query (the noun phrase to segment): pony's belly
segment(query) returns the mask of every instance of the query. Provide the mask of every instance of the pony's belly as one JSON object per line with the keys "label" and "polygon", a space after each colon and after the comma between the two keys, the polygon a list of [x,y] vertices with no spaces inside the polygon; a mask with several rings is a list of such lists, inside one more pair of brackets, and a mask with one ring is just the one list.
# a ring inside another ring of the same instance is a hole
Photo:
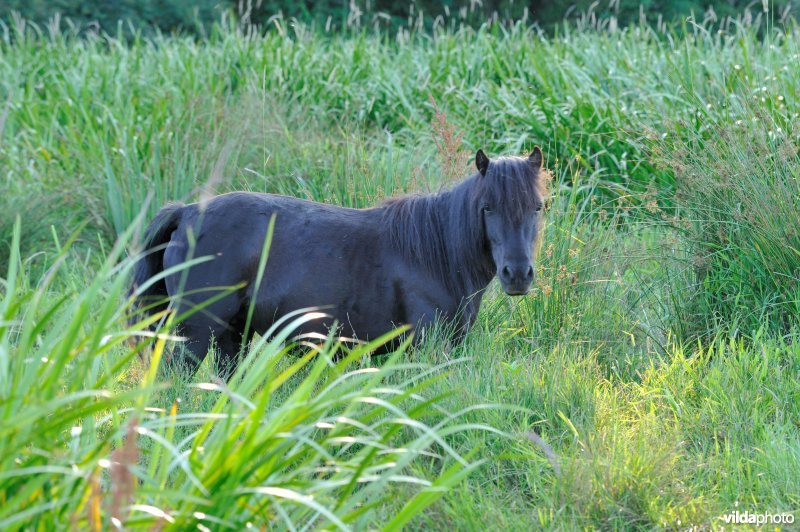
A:
{"label": "pony's belly", "polygon": [[381,268],[374,265],[369,272],[355,270],[343,261],[329,260],[324,269],[311,268],[298,265],[273,264],[273,269],[266,272],[264,288],[258,292],[256,317],[257,329],[267,330],[282,316],[304,310],[322,313],[327,316],[302,325],[300,333],[307,334],[327,335],[334,325],[338,335],[366,340],[375,338],[405,323],[403,316],[396,316],[392,311],[397,308],[394,295],[381,275]]}
{"label": "pony's belly", "polygon": [[291,318],[283,319],[283,325],[287,325],[300,316],[300,312],[306,310],[310,313],[321,314],[307,322],[302,323],[295,331],[293,336],[302,335],[318,338],[327,337],[333,329],[335,335],[344,338],[369,341],[376,338],[402,325],[376,310],[370,313],[343,311],[341,306],[334,306],[322,304],[311,304],[309,300],[290,302],[268,308],[255,319],[255,327],[262,334],[269,330],[275,323],[289,314],[298,313]]}

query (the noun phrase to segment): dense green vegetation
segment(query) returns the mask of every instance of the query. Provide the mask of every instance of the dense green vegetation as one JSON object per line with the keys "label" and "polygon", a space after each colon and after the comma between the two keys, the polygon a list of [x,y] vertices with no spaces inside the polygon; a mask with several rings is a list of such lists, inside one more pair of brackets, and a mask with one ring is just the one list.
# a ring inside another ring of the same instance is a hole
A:
{"label": "dense green vegetation", "polygon": [[469,1],[461,0],[367,0],[363,1],[323,0],[291,1],[285,0],[120,0],[113,2],[102,0],[6,0],[0,7],[0,20],[10,20],[16,15],[44,26],[53,23],[54,17],[82,32],[104,32],[129,38],[138,33],[149,35],[159,32],[175,32],[203,36],[214,23],[227,16],[262,27],[270,27],[275,16],[333,30],[367,28],[393,34],[400,28],[411,26],[429,29],[444,25],[453,29],[463,26],[477,27],[486,22],[499,23],[511,20],[525,20],[551,32],[561,27],[564,22],[593,23],[624,26],[645,21],[654,24],[675,24],[685,17],[693,17],[705,23],[717,24],[729,17],[760,18],[763,22],[782,23],[795,17],[800,9],[800,0],[494,0]]}
{"label": "dense green vegetation", "polygon": [[[263,36],[232,25],[215,27],[206,40],[172,36],[123,41],[9,27],[0,41],[0,260],[4,273],[0,317],[0,528],[109,527],[117,518],[128,526],[293,526],[370,527],[410,525],[428,528],[653,528],[719,524],[718,516],[733,511],[796,512],[800,503],[800,348],[797,341],[800,300],[800,76],[800,31],[735,23],[716,28],[687,24],[679,35],[641,24],[622,31],[602,24],[550,38],[522,24],[419,33],[409,28],[388,39],[361,31],[332,34],[279,20]],[[335,343],[287,355],[280,338],[252,345],[242,371],[226,384],[215,380],[213,363],[189,379],[160,364],[176,343],[166,328],[158,340],[145,336],[143,321],[131,323],[125,287],[138,226],[166,201],[233,189],[277,192],[350,206],[369,206],[394,193],[435,190],[471,170],[471,154],[480,146],[492,154],[518,153],[541,144],[554,181],[532,295],[512,300],[492,288],[473,331],[455,348],[434,335],[422,348],[373,359],[363,349],[333,361]],[[136,356],[148,342],[156,344],[147,364]]]}

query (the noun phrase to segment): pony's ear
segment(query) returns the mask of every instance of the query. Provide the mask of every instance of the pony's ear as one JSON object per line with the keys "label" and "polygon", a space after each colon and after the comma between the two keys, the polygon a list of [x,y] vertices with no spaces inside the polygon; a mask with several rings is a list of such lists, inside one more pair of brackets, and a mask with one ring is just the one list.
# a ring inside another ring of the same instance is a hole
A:
{"label": "pony's ear", "polygon": [[542,165],[543,157],[541,149],[537,145],[529,155],[528,160],[536,169],[540,169]]}
{"label": "pony's ear", "polygon": [[478,170],[482,176],[485,176],[488,168],[489,163],[489,159],[481,149],[479,149],[476,154],[475,159],[475,163]]}

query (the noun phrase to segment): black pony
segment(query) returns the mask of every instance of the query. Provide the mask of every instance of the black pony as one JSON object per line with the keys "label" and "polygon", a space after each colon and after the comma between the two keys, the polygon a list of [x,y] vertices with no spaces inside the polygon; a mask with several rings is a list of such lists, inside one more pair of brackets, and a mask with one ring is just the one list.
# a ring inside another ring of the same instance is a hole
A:
{"label": "black pony", "polygon": [[[135,267],[132,294],[152,277],[187,260],[188,256],[214,258],[149,284],[138,296],[150,312],[165,309],[168,297],[179,314],[189,314],[179,327],[186,340],[189,360],[182,361],[193,371],[206,355],[213,338],[222,361],[232,368],[243,343],[248,313],[253,306],[250,331],[264,333],[279,317],[301,308],[320,307],[330,317],[306,324],[299,333],[326,333],[336,323],[339,335],[370,340],[405,323],[422,329],[438,318],[450,321],[459,338],[474,323],[484,290],[496,273],[505,292],[511,296],[527,294],[534,276],[533,252],[539,231],[545,185],[541,175],[542,153],[538,147],[527,157],[503,157],[491,160],[479,149],[475,161],[478,172],[453,188],[439,193],[391,199],[377,208],[351,209],[278,195],[238,192],[221,195],[199,204],[170,204],[161,209],[145,233],[145,253]],[[261,284],[256,283],[271,217],[276,218],[273,236]]]}

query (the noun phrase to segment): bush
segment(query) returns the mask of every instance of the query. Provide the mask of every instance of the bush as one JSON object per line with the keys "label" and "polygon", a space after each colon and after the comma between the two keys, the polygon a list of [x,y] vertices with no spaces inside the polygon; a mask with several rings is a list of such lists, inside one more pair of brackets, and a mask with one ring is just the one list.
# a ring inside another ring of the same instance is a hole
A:
{"label": "bush", "polygon": [[11,12],[16,12],[23,18],[44,26],[57,14],[63,19],[67,19],[81,28],[117,35],[120,30],[123,36],[129,37],[138,31],[148,35],[158,31],[168,32],[181,31],[193,34],[199,34],[205,26],[209,26],[221,16],[218,0],[194,0],[190,2],[182,0],[122,0],[111,2],[100,0],[30,0],[7,0],[4,6],[0,8],[0,20],[9,20]]}

